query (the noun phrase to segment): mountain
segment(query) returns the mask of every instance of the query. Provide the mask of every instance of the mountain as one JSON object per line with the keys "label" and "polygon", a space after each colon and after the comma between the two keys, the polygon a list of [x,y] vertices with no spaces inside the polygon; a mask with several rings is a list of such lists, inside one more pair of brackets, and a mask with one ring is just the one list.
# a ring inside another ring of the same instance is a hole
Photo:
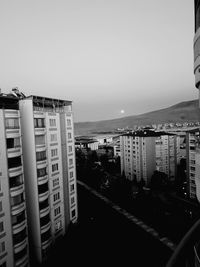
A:
{"label": "mountain", "polygon": [[118,128],[125,128],[127,127],[132,128],[136,125],[146,125],[163,123],[184,122],[189,121],[191,122],[200,121],[200,110],[198,106],[198,100],[192,100],[190,101],[185,101],[169,107],[162,109],[142,114],[133,116],[129,116],[121,118],[109,120],[96,121],[92,122],[81,122],[75,123],[75,135],[85,135],[90,134],[93,132],[98,132],[103,131],[105,132],[114,130]]}

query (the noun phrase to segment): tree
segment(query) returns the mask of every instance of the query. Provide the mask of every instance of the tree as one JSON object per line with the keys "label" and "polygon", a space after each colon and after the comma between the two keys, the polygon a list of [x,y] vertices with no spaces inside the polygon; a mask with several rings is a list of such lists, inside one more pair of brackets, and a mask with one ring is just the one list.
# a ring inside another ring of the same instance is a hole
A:
{"label": "tree", "polygon": [[152,191],[163,191],[166,187],[168,183],[167,175],[163,172],[162,172],[155,170],[151,178],[150,186]]}

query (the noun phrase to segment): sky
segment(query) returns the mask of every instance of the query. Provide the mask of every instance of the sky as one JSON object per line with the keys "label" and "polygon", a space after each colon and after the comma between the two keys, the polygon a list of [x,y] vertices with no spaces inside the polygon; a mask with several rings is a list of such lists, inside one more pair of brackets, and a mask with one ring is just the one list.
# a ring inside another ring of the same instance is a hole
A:
{"label": "sky", "polygon": [[69,100],[73,102],[74,122],[104,120],[139,114],[167,107],[180,102],[198,98],[198,91],[195,87],[193,69],[194,5],[193,1],[186,0],[70,0],[0,0],[0,87],[2,92],[9,93],[13,87],[17,87],[26,95],[36,95]]}

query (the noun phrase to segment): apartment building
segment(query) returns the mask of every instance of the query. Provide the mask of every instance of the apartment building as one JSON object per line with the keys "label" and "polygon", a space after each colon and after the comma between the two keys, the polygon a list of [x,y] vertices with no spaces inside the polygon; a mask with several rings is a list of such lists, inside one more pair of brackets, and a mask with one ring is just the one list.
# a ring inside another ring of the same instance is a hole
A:
{"label": "apartment building", "polygon": [[195,34],[193,42],[194,60],[194,67],[195,81],[195,85],[196,87],[199,91],[199,108],[200,106],[200,2],[199,0],[195,0],[194,2],[195,24]]}
{"label": "apartment building", "polygon": [[88,137],[76,137],[75,140],[75,147],[78,148],[86,150],[86,151],[90,150],[94,151],[98,149],[99,143],[96,139]]}
{"label": "apartment building", "polygon": [[196,197],[196,185],[195,181],[200,180],[199,165],[200,167],[200,152],[199,148],[200,142],[200,128],[195,128],[197,129],[190,130],[186,132],[186,153],[187,173],[187,190],[188,194],[191,199],[195,199]]}
{"label": "apartment building", "polygon": [[26,200],[24,182],[24,163],[22,155],[22,138],[19,107],[19,99],[11,95],[6,95],[0,94],[0,267],[7,267],[18,266],[22,267],[29,266],[29,256],[28,233],[26,206]]}
{"label": "apartment building", "polygon": [[164,172],[168,177],[171,181],[174,181],[177,173],[177,166],[180,162],[180,136],[172,134],[165,134],[161,133],[161,135],[156,137],[156,169],[161,172]]}
{"label": "apartment building", "polygon": [[50,249],[59,237],[63,236],[67,231],[69,225],[76,222],[78,217],[77,202],[76,179],[73,120],[72,113],[72,105],[71,101],[60,100],[37,96],[30,96],[20,100],[19,105],[21,117],[21,124],[23,136],[22,144],[23,150],[25,182],[27,209],[28,224],[31,256],[38,262],[44,261],[48,255]]}
{"label": "apartment building", "polygon": [[171,180],[175,179],[176,173],[177,165],[179,161],[179,137],[175,135],[162,132],[157,132],[149,130],[141,130],[122,135],[120,138],[121,162],[121,172],[125,174],[126,178],[130,180],[135,180],[138,182],[143,179],[146,185],[148,186],[151,180],[151,178],[155,170],[158,170],[166,173]]}

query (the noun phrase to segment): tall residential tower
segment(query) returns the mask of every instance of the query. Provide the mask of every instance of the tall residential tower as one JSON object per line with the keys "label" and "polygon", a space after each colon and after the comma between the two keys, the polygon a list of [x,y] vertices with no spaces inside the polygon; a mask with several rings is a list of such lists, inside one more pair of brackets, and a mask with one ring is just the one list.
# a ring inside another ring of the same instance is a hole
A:
{"label": "tall residential tower", "polygon": [[41,262],[47,257],[49,249],[57,239],[65,234],[70,223],[76,222],[78,216],[77,211],[76,176],[75,160],[74,137],[72,110],[72,105],[71,101],[62,100],[36,96],[31,96],[20,100],[20,109],[23,138],[22,142],[24,161],[25,184],[28,224],[30,244],[30,251],[33,259],[36,259],[37,262]]}
{"label": "tall residential tower", "polygon": [[[200,4],[200,0],[196,0],[194,1],[195,13],[195,34],[193,43],[194,55],[194,67],[195,81],[195,85],[198,90],[200,90]],[[199,92],[199,108],[200,106],[200,91]]]}
{"label": "tall residential tower", "polygon": [[29,266],[29,257],[28,234],[26,206],[26,201],[24,181],[24,167],[22,153],[22,139],[20,117],[19,106],[19,102],[18,98],[11,95],[6,95],[0,94],[0,266],[5,267],[13,267],[11,266],[22,267]]}

